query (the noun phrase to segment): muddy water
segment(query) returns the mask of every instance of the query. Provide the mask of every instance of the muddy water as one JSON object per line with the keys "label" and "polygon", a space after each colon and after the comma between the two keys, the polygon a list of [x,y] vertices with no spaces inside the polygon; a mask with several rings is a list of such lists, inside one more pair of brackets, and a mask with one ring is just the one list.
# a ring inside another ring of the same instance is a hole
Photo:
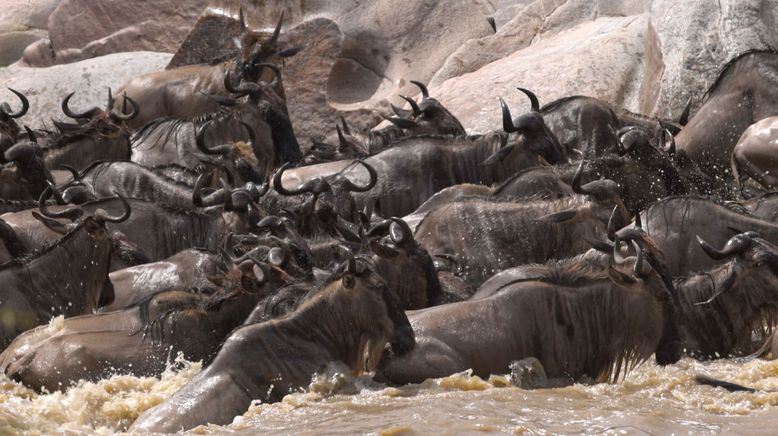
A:
{"label": "muddy water", "polygon": [[[778,362],[757,361],[744,363],[728,360],[705,363],[685,359],[675,365],[662,368],[650,363],[638,367],[619,383],[529,391],[511,387],[507,376],[499,376],[486,380],[462,374],[401,388],[386,387],[363,377],[355,379],[338,374],[316,377],[306,392],[289,395],[280,403],[266,405],[256,404],[230,425],[202,427],[189,432],[195,434],[366,434],[421,434],[504,433],[577,434],[582,433],[649,434],[776,434],[778,427]],[[62,393],[39,395],[6,379],[0,379],[0,434],[110,434],[123,430],[144,410],[164,400],[200,370],[200,365],[183,362],[158,379],[117,376],[95,383],[82,383]],[[692,380],[694,374],[706,374],[776,393],[729,393],[724,390],[695,385]]]}

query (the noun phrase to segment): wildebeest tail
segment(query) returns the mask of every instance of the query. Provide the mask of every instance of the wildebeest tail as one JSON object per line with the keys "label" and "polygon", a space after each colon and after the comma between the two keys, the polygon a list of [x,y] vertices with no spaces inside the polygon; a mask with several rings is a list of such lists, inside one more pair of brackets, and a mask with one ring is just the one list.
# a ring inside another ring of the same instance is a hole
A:
{"label": "wildebeest tail", "polygon": [[697,384],[723,388],[731,392],[738,392],[742,391],[747,392],[756,392],[756,390],[752,388],[706,376],[702,375],[697,375],[694,379]]}

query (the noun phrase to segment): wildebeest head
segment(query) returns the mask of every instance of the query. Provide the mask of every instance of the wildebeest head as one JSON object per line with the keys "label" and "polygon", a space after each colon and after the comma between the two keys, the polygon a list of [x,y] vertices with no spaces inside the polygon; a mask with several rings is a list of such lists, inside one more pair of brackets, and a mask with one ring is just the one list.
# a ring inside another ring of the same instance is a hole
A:
{"label": "wildebeest head", "polygon": [[240,234],[248,233],[253,227],[258,222],[267,214],[258,204],[259,199],[268,192],[269,188],[268,182],[258,186],[251,182],[247,182],[241,187],[233,189],[225,176],[221,176],[220,180],[222,187],[217,190],[206,188],[205,183],[208,178],[208,174],[201,174],[198,179],[193,189],[193,205],[197,207],[222,207],[222,219],[225,225],[225,231]]}
{"label": "wildebeest head", "polygon": [[[86,135],[94,133],[103,137],[113,138],[128,134],[128,129],[125,123],[136,117],[139,113],[139,106],[134,100],[126,95],[122,95],[123,101],[121,112],[113,108],[115,101],[110,88],[108,88],[108,96],[107,109],[103,110],[97,107],[81,112],[75,112],[70,108],[69,103],[75,92],[71,92],[63,99],[61,106],[63,113],[77,122],[75,124],[56,122],[55,125],[62,135],[73,136],[77,134]],[[131,107],[130,112],[126,112],[128,102]]]}
{"label": "wildebeest head", "polygon": [[256,142],[256,134],[253,127],[242,121],[241,124],[247,129],[251,144],[247,144],[241,141],[211,146],[206,146],[206,134],[209,128],[214,124],[213,121],[207,121],[198,131],[196,137],[196,144],[198,148],[203,154],[197,156],[203,161],[219,167],[223,167],[227,170],[229,174],[235,174],[240,178],[240,182],[249,182],[260,183],[263,178],[257,171],[258,160],[256,155],[254,154],[253,147]]}
{"label": "wildebeest head", "polygon": [[391,218],[373,226],[367,234],[370,246],[375,255],[374,259],[376,271],[383,277],[398,296],[405,310],[420,309],[431,306],[438,301],[442,294],[441,285],[436,274],[436,270],[431,256],[414,238],[412,231],[406,222],[398,218]]}
{"label": "wildebeest head", "polygon": [[14,120],[26,114],[29,108],[29,101],[23,94],[15,90],[7,88],[20,99],[22,106],[17,112],[13,112],[10,106],[7,102],[0,103],[0,156],[3,153],[16,142],[20,130],[18,125]]}
{"label": "wildebeest head", "polygon": [[[65,234],[81,222],[87,218],[104,227],[105,223],[120,223],[126,221],[131,216],[131,207],[125,198],[120,195],[115,196],[121,201],[124,211],[121,215],[115,216],[110,214],[102,209],[97,209],[92,216],[83,217],[85,212],[81,207],[75,206],[66,207],[58,211],[50,211],[46,201],[51,197],[54,192],[52,185],[50,183],[40,196],[38,205],[39,205],[40,214],[34,211],[32,213],[33,217],[40,221],[50,229],[61,234]],[[56,220],[63,218],[70,220],[71,224],[63,224]]]}
{"label": "wildebeest head", "polygon": [[356,353],[343,361],[353,368],[357,368],[366,353],[368,357],[369,371],[376,367],[384,350],[384,343],[390,342],[392,351],[399,356],[415,346],[415,335],[396,294],[375,270],[368,258],[352,257],[337,267],[331,278],[324,287],[312,300],[319,298],[328,299],[333,303],[333,307],[339,307],[348,314],[343,317],[352,319],[356,316],[358,325],[349,327],[352,331],[356,328],[370,333],[370,337],[364,338]]}
{"label": "wildebeest head", "polygon": [[419,104],[413,99],[404,95],[399,96],[409,103],[411,107],[410,111],[401,109],[393,105],[390,106],[397,117],[383,117],[399,128],[412,130],[413,134],[437,134],[457,136],[462,136],[466,134],[465,130],[457,118],[452,114],[436,99],[430,97],[427,88],[423,83],[416,81],[410,81],[419,88],[422,94],[422,99]]}
{"label": "wildebeest head", "polygon": [[539,102],[535,94],[525,88],[517,88],[529,97],[531,104],[531,111],[513,119],[505,101],[499,98],[502,113],[503,131],[509,135],[515,133],[515,139],[509,140],[509,147],[523,146],[538,154],[549,163],[554,164],[567,161],[565,150],[557,138],[547,126],[540,112]]}
{"label": "wildebeest head", "polygon": [[[290,167],[290,163],[284,164],[275,174],[273,180],[274,189],[282,195],[289,196],[304,194],[312,194],[310,201],[304,203],[300,210],[295,211],[302,222],[300,227],[305,235],[318,229],[324,230],[330,233],[337,232],[348,240],[358,239],[357,233],[351,227],[360,223],[360,214],[352,193],[365,192],[373,188],[377,181],[377,174],[374,168],[366,162],[361,160],[357,160],[352,164],[335,174],[324,177],[319,176],[311,178],[298,187],[291,189],[284,187],[282,182],[283,172]],[[349,179],[346,174],[355,165],[361,165],[368,171],[369,179],[366,184],[360,185]]]}
{"label": "wildebeest head", "polygon": [[241,8],[240,15],[241,34],[238,40],[238,46],[239,52],[235,61],[235,79],[239,82],[255,82],[261,79],[265,72],[260,64],[265,63],[279,63],[284,58],[292,56],[298,52],[299,48],[279,50],[278,41],[284,17],[283,12],[273,32],[268,36],[266,32],[249,31]]}

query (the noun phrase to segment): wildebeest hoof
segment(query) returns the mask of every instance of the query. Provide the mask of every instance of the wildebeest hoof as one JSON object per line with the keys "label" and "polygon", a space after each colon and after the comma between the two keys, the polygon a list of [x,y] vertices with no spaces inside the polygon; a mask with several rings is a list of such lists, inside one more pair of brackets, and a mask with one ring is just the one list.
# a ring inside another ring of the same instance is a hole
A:
{"label": "wildebeest hoof", "polygon": [[518,361],[515,361],[510,364],[511,376],[511,384],[522,389],[534,389],[546,387],[548,379],[542,364],[537,358],[529,357]]}

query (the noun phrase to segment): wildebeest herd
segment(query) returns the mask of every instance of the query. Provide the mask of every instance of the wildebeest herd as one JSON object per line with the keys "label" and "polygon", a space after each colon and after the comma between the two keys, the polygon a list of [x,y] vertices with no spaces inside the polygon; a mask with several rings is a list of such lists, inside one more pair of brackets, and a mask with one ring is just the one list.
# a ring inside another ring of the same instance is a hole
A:
{"label": "wildebeest herd", "polygon": [[[0,343],[0,369],[11,379],[40,391],[64,390],[80,380],[98,380],[116,373],[158,376],[177,355],[204,362],[205,370],[162,404],[143,413],[130,430],[175,431],[207,423],[228,424],[255,400],[274,401],[308,384],[313,374],[335,361],[356,372],[369,371],[385,383],[413,383],[470,369],[479,376],[509,372],[512,361],[536,357],[555,383],[616,381],[629,369],[653,356],[661,366],[686,357],[771,356],[778,340],[770,337],[778,308],[778,195],[763,191],[776,183],[778,111],[778,54],[768,51],[745,52],[726,65],[692,117],[688,109],[675,120],[659,120],[626,111],[589,97],[571,96],[541,106],[536,94],[522,87],[532,110],[515,118],[501,99],[502,126],[485,135],[468,135],[460,122],[419,81],[420,100],[402,95],[409,109],[391,106],[388,127],[359,132],[342,119],[329,137],[302,153],[287,112],[281,61],[299,50],[278,44],[283,16],[272,34],[249,30],[242,19],[239,55],[220,64],[188,66],[137,77],[109,96],[105,109],[74,110],[71,93],[62,99],[62,112],[73,121],[38,130],[19,124],[30,106],[24,94],[13,90],[22,107],[0,104],[0,209]],[[46,325],[61,314],[65,321]]]}

